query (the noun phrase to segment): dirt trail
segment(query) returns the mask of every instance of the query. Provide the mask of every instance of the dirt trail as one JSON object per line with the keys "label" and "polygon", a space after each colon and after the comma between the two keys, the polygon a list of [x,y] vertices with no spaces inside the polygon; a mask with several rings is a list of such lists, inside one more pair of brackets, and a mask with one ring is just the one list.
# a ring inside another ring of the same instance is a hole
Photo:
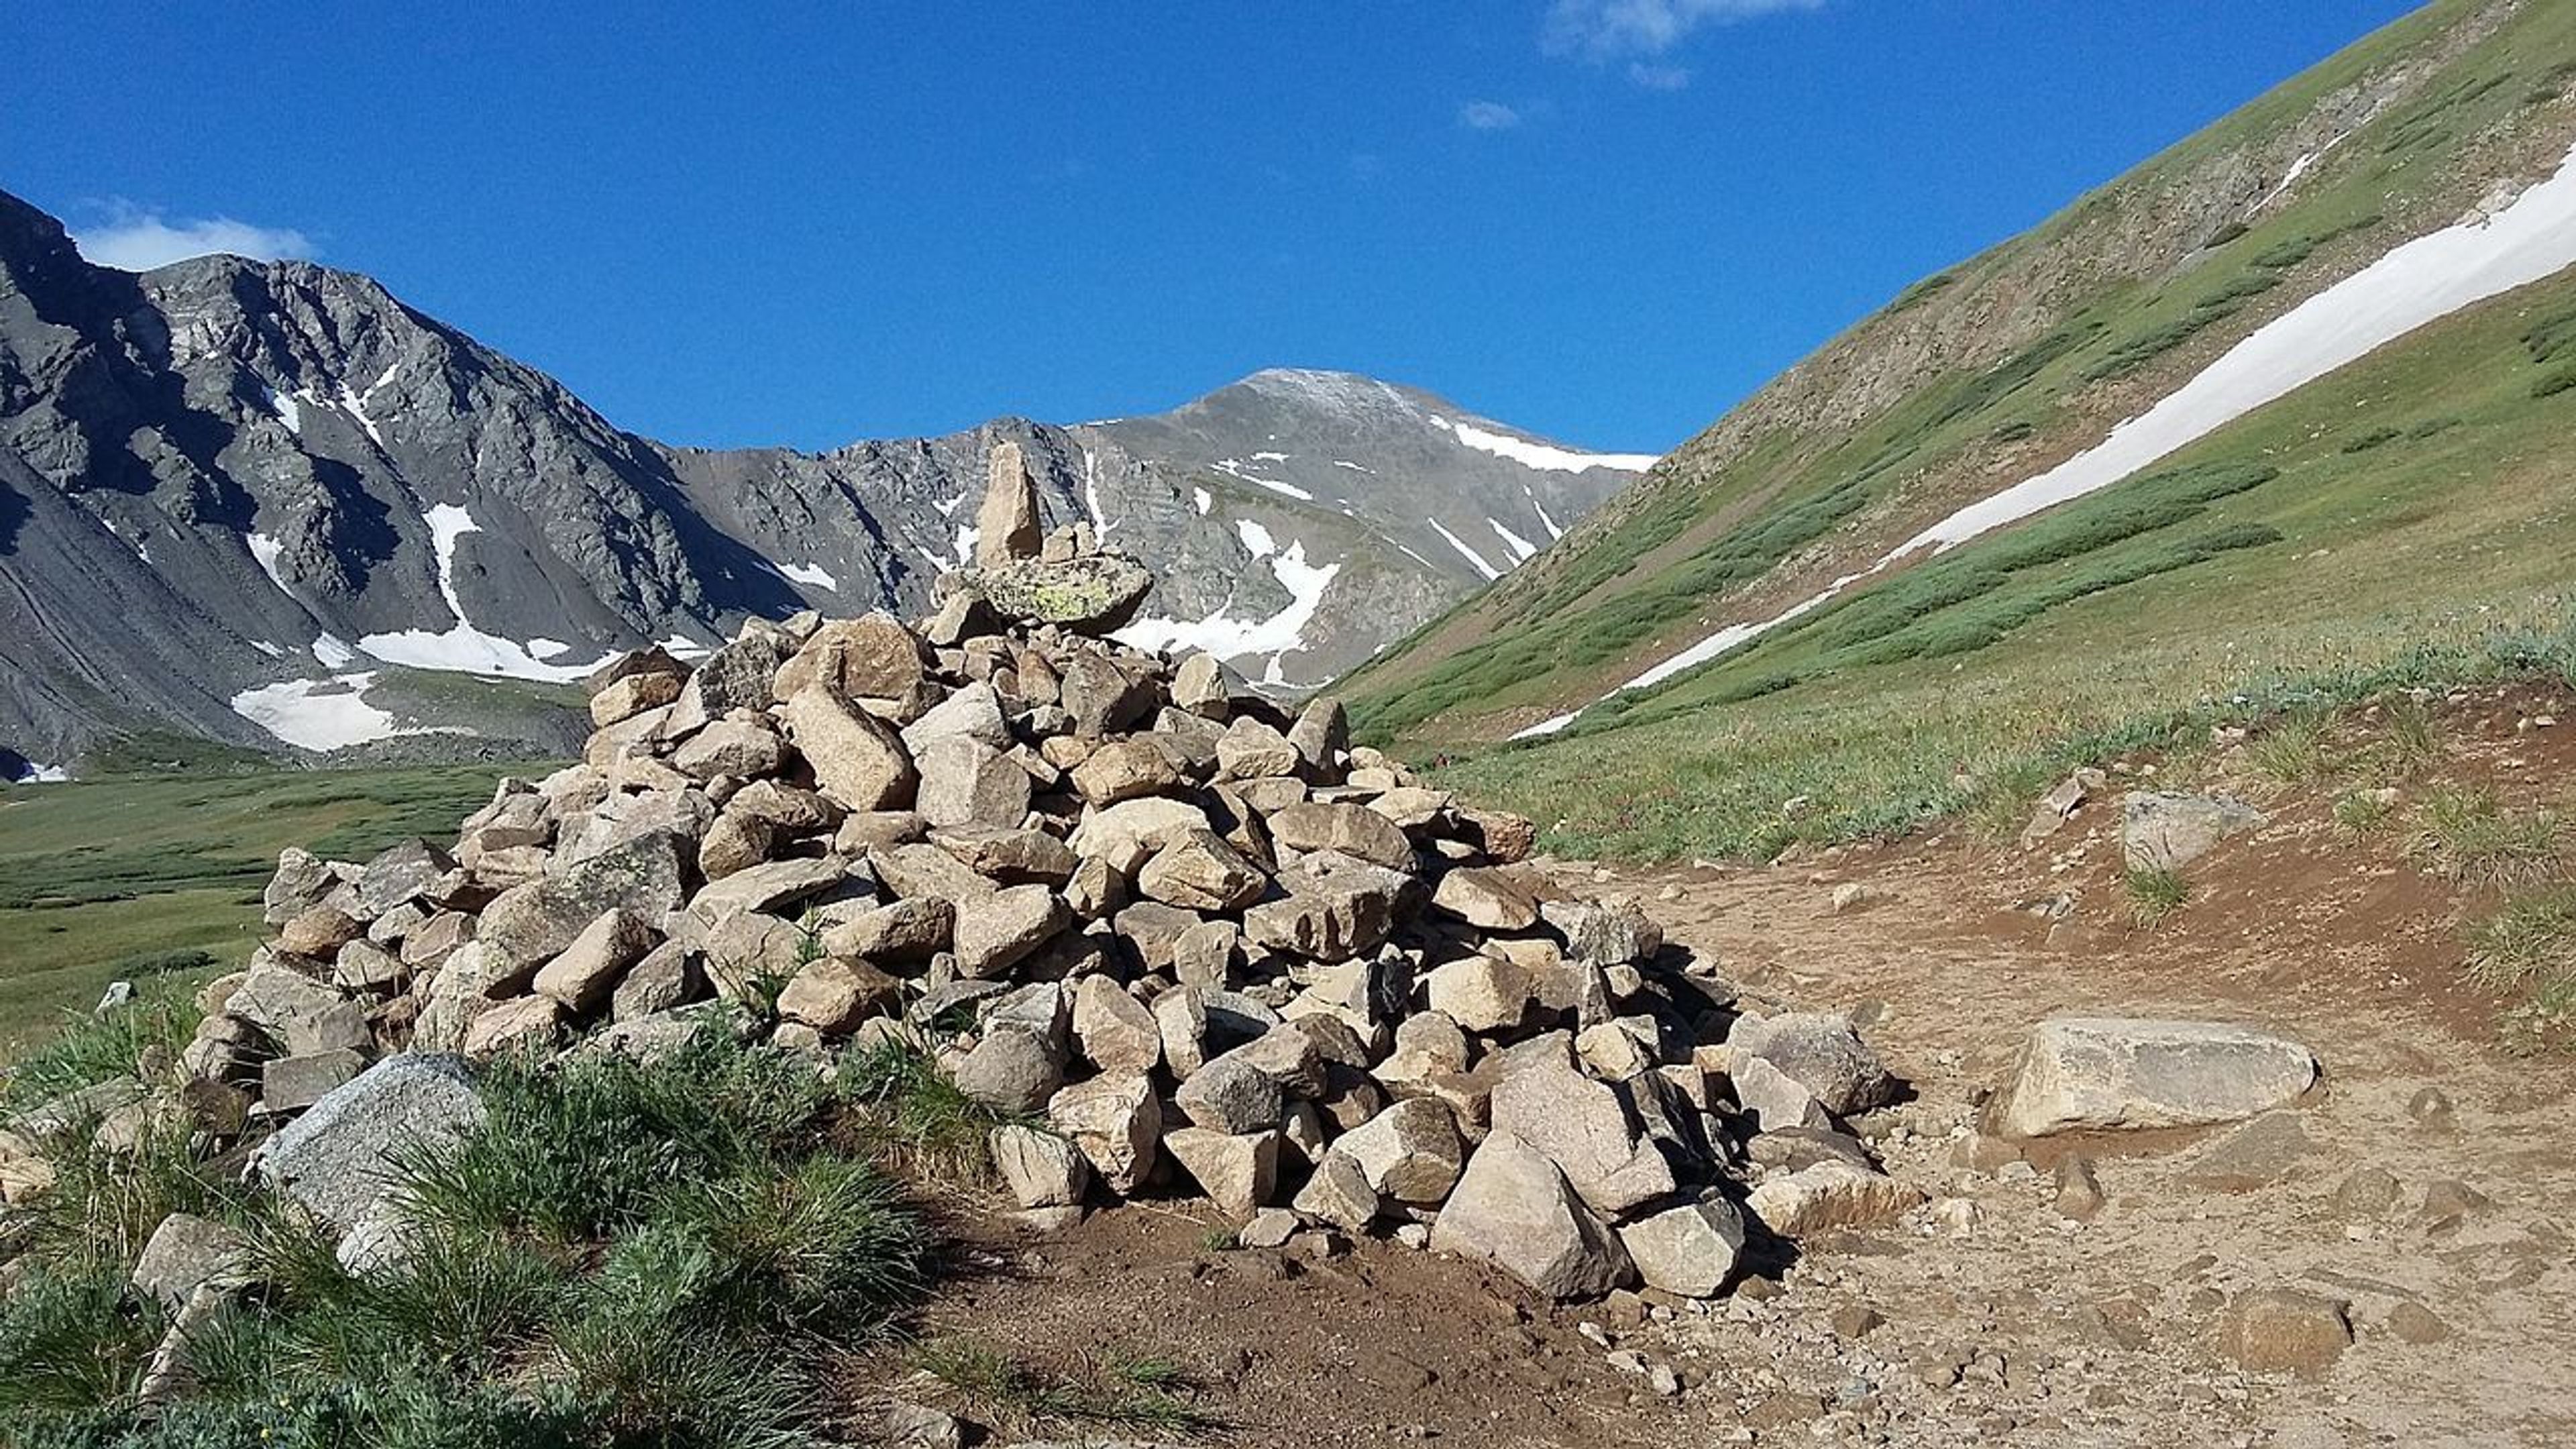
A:
{"label": "dirt trail", "polygon": [[[1201,1404],[1234,1427],[1214,1441],[1263,1447],[1445,1443],[1580,1449],[1691,1443],[2329,1446],[2364,1443],[2520,1446],[2576,1444],[2576,1407],[2564,1379],[2576,1359],[2576,1153],[2566,1128],[2576,1077],[2566,1057],[2517,1060],[2496,1047],[2493,999],[2460,984],[2460,922],[2483,904],[2407,863],[2401,828],[2357,841],[2329,819],[2330,796],[2224,779],[2273,811],[2272,824],[2192,867],[2195,899],[2152,930],[2129,920],[2111,807],[2091,806],[2039,849],[2002,851],[1945,839],[1760,870],[1564,871],[1591,889],[1645,900],[1676,942],[1717,963],[1752,1006],[1850,1007],[1916,1098],[1858,1124],[1893,1171],[1934,1198],[1898,1224],[1810,1241],[1781,1277],[1709,1306],[1551,1311],[1464,1267],[1378,1240],[1331,1260],[1210,1248],[1210,1220],[1149,1202],[1101,1214],[1065,1235],[993,1248],[1013,1276],[953,1292],[932,1322],[1058,1365],[1118,1352],[1170,1355],[1202,1384]],[[2326,1067],[2323,1085],[2289,1112],[2298,1134],[2224,1186],[2193,1178],[2231,1130],[2062,1144],[1981,1170],[1961,1162],[1960,1142],[2033,1021],[2058,1013],[2208,1017],[2254,1023],[2306,1041]],[[2348,1301],[2355,1342],[2317,1379],[2247,1375],[2217,1353],[2218,1324],[2230,1293],[2289,1286]],[[2563,698],[2468,703],[2440,778],[2491,782],[2516,805],[2550,801],[2576,773],[2576,727],[2534,734],[2519,720],[2571,711]],[[2089,1222],[2060,1217],[2050,1159],[2071,1146],[2093,1156],[2107,1203]],[[1658,1398],[1641,1369],[1675,1368],[1685,1391]],[[2374,1169],[2395,1181],[2369,1202]],[[1840,885],[1864,897],[1836,910]]]}

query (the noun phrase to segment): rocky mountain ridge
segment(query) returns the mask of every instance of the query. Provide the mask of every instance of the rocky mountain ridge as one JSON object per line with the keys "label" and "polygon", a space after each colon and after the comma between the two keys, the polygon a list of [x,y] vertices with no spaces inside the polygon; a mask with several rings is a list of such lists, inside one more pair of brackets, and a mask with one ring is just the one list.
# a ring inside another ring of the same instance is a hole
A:
{"label": "rocky mountain ridge", "polygon": [[123,735],[174,733],[260,750],[327,750],[403,736],[483,736],[482,748],[562,747],[577,738],[551,702],[533,708],[524,690],[439,685],[438,674],[561,685],[617,650],[652,642],[701,652],[753,617],[928,608],[934,581],[972,553],[971,493],[995,441],[1026,449],[1050,527],[1081,520],[1160,579],[1130,638],[1210,649],[1277,691],[1318,685],[1531,554],[1653,460],[1575,452],[1479,418],[1427,393],[1343,374],[1265,371],[1169,414],[1062,427],[1009,417],[948,437],[861,442],[829,453],[673,448],[619,429],[554,380],[408,308],[371,278],[310,264],[208,256],[137,275],[87,264],[51,216],[0,194],[0,576],[0,751],[10,774],[51,773]]}

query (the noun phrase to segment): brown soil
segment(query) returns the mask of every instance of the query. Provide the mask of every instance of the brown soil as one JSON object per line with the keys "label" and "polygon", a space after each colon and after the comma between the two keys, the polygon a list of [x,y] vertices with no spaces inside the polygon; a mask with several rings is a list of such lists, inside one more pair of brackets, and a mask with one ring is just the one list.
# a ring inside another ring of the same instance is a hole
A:
{"label": "brown soil", "polygon": [[[1049,1238],[1013,1241],[995,1224],[978,1247],[1006,1271],[950,1290],[928,1324],[1063,1369],[1118,1353],[1170,1356],[1201,1385],[1194,1402],[1231,1427],[1196,1439],[1249,1446],[1371,1445],[1429,1440],[1480,1446],[1814,1443],[2110,1445],[2576,1444],[2576,1410],[2563,1381],[2576,1359],[2576,1154],[2563,1127],[2576,1077],[2566,1056],[2515,1059],[2496,1046],[2496,1000],[2462,981],[2461,925],[2493,902],[2409,864],[2405,802],[2386,831],[2355,840],[2331,822],[2331,791],[2268,788],[2224,755],[2203,786],[2238,790],[2273,812],[2272,824],[2190,867],[2195,898],[2152,930],[2132,923],[2118,858],[2115,801],[2090,806],[2030,851],[1939,839],[1762,869],[1568,873],[1649,902],[1679,944],[1715,960],[1754,1006],[1850,1007],[1916,1097],[1861,1124],[1895,1173],[1930,1192],[1933,1205],[1883,1228],[1811,1242],[1780,1279],[1712,1306],[1611,1323],[1607,1308],[1553,1311],[1459,1264],[1377,1240],[1330,1259],[1209,1248],[1205,1205],[1131,1204]],[[1988,1171],[1961,1165],[1960,1146],[2031,1022],[2058,1013],[2190,1016],[2253,1022],[2301,1038],[2326,1066],[2326,1082],[2294,1111],[2308,1147],[2281,1155],[2275,1182],[2231,1192],[2187,1180],[2221,1132],[2061,1144]],[[2521,693],[2454,701],[2440,781],[2488,781],[2515,806],[2563,803],[2576,761],[2576,699]],[[2231,1293],[2296,1286],[2346,1301],[2356,1342],[2315,1380],[2245,1374],[2217,1353],[2218,1322]],[[2109,1204],[2087,1223],[2059,1217],[2048,1163],[2067,1149],[2092,1154]],[[1687,1390],[1669,1401],[1576,1330],[1584,1318],[1606,1327],[1607,1346],[1678,1370]],[[2399,1200],[2383,1212],[2337,1194],[2362,1167],[2394,1175]],[[2448,1097],[2447,1120],[2409,1111],[2425,1088]],[[1094,1426],[1094,1440],[1183,1437]],[[1834,910],[1836,886],[1866,888],[1858,908]],[[1048,1425],[1024,1437],[1077,1438],[1076,1426]]]}

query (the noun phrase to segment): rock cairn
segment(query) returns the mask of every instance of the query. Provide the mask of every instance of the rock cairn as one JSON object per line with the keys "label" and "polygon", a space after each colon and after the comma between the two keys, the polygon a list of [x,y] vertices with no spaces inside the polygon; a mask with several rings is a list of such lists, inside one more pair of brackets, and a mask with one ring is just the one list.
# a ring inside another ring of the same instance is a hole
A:
{"label": "rock cairn", "polygon": [[932,1056],[964,1092],[1025,1122],[992,1133],[994,1163],[1021,1210],[1042,1226],[1131,1193],[1202,1194],[1258,1245],[1300,1233],[1377,1233],[1491,1263],[1545,1296],[1580,1299],[1639,1284],[1676,1296],[1715,1295],[1737,1274],[1751,1217],[1785,1234],[1901,1213],[1922,1195],[1886,1177],[1836,1119],[1889,1102],[1898,1085],[1839,1015],[1738,1016],[1731,992],[1633,905],[1571,895],[1533,862],[1530,821],[1465,804],[1349,736],[1342,706],[1320,698],[1292,712],[1245,688],[1211,655],[1149,656],[1099,637],[1142,593],[1076,529],[1043,538],[1016,449],[1003,447],[982,518],[982,557],[918,629],[887,616],[755,622],[693,668],[656,649],[620,657],[588,681],[594,731],[581,762],[539,781],[505,780],[449,847],[415,839],[357,865],[287,851],[265,897],[275,939],[206,993],[211,1012],[182,1064],[201,1111],[281,1120],[315,1107],[386,1054],[665,1050],[717,1013],[771,1022],[777,1044],[819,1051],[899,1043]]}

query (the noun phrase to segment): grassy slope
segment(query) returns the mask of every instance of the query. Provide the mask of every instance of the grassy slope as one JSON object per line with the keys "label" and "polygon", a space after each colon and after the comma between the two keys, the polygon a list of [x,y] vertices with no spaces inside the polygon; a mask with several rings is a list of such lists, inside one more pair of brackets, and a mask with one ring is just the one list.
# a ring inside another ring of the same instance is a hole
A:
{"label": "grassy slope", "polygon": [[2209,437],[2156,473],[1909,571],[1537,745],[1495,749],[1449,768],[1446,782],[1536,815],[1564,848],[1663,857],[1686,854],[1767,855],[1788,842],[1894,831],[1986,803],[2011,820],[2052,774],[2093,750],[2189,742],[2199,718],[2382,682],[2478,671],[2495,655],[2563,670],[2576,663],[2576,601],[2564,561],[2576,555],[2576,465],[2562,445],[2576,419],[2576,390],[2559,391],[2561,332],[2576,329],[2576,276],[2561,276],[2452,318]]}
{"label": "grassy slope", "polygon": [[258,935],[259,895],[282,847],[299,844],[333,858],[362,860],[405,834],[452,839],[457,820],[488,799],[502,766],[477,765],[392,770],[267,772],[228,776],[136,777],[0,791],[0,1043],[24,1037],[65,1009],[87,1009],[110,979],[141,970],[203,968],[198,952],[227,970],[245,958]]}
{"label": "grassy slope", "polygon": [[[2576,56],[2576,8],[2535,6],[2458,56],[2341,145],[2314,181],[2160,285],[2054,258],[2116,250],[2153,221],[2158,190],[2286,128],[2327,96],[2433,42],[2475,7],[2456,0],[2382,32],[2075,205],[2032,233],[1916,287],[1801,370],[1827,372],[1944,308],[2031,301],[2038,276],[2058,289],[2038,299],[2055,322],[2009,355],[1937,371],[1852,430],[1720,425],[1533,564],[1383,655],[1347,685],[1364,733],[1420,746],[1474,742],[1590,699],[1725,620],[1767,614],[1957,505],[2065,456],[2363,257],[2450,219],[2434,205],[2406,202],[2456,183],[2470,159],[2510,151],[2512,139],[2564,131],[2565,63]],[[1826,383],[1790,378],[1773,390],[1793,397],[1826,392]],[[1750,409],[1746,417],[1794,416],[1795,409]]]}

